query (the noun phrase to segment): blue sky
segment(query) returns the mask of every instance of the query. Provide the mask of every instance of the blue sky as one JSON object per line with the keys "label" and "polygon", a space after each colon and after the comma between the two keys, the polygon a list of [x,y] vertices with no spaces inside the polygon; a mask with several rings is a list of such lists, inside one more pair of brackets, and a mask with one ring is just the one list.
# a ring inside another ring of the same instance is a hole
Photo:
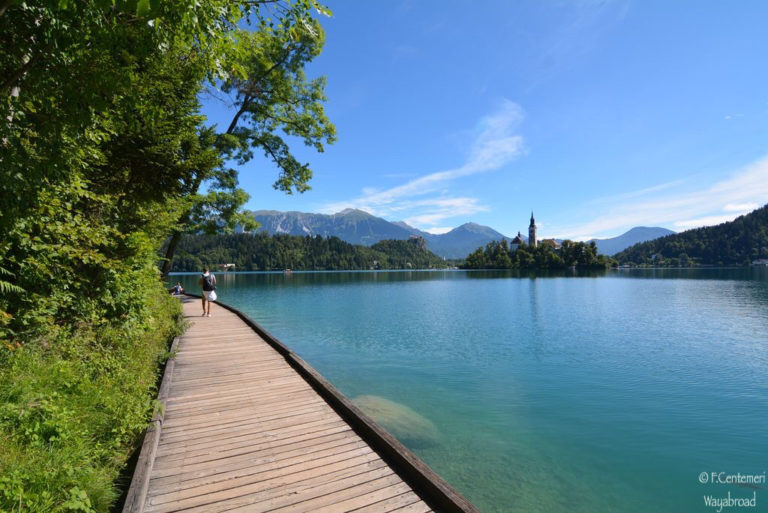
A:
{"label": "blue sky", "polygon": [[[241,167],[241,184],[252,196],[247,208],[333,213],[348,207],[361,208],[392,221],[404,220],[415,227],[437,233],[470,221],[488,225],[509,236],[525,230],[532,209],[542,237],[590,238],[615,236],[636,225],[663,226],[677,231],[726,221],[768,202],[768,38],[765,31],[768,2],[578,0],[572,1],[476,1],[425,0],[397,1],[327,1],[335,15],[322,21],[327,37],[324,52],[308,69],[309,76],[327,75],[327,113],[338,129],[338,142],[320,154],[296,144],[296,152],[315,172],[310,192],[289,196],[271,189],[278,172],[261,158]],[[220,103],[205,101],[204,109],[210,120],[223,124],[230,118]]]}

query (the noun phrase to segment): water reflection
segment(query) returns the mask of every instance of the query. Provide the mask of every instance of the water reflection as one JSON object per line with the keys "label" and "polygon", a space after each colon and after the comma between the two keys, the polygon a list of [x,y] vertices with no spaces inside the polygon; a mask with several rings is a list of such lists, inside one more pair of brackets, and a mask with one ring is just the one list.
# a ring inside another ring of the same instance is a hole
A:
{"label": "water reflection", "polygon": [[[523,279],[550,278],[594,278],[603,277],[645,279],[705,279],[709,280],[768,281],[768,267],[761,266],[736,268],[648,268],[593,270],[567,269],[559,270],[414,270],[392,271],[295,271],[289,274],[281,272],[227,272],[215,273],[219,284],[229,284],[237,280],[274,286],[295,285],[310,285],[356,283],[375,283],[414,282],[452,279],[470,279],[475,280],[516,278]],[[170,273],[169,282],[181,280],[183,284],[192,285],[196,284],[199,273]]]}

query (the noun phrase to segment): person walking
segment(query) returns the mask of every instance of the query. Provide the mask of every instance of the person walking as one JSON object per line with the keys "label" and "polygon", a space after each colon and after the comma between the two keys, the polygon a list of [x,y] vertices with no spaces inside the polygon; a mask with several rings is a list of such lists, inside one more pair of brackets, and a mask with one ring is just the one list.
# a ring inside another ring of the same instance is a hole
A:
{"label": "person walking", "polygon": [[[211,302],[215,301],[217,297],[216,294],[216,277],[210,272],[208,267],[206,267],[198,282],[202,287],[202,298],[203,316],[211,317],[210,308]],[[207,305],[207,311],[205,310]]]}

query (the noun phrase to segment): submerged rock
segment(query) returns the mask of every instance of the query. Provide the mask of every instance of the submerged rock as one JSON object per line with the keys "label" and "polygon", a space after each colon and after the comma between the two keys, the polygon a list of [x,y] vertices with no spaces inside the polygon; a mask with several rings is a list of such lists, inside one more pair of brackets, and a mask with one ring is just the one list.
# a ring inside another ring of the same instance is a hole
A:
{"label": "submerged rock", "polygon": [[375,395],[363,395],[352,399],[353,403],[372,419],[383,427],[391,434],[409,448],[423,448],[437,444],[439,433],[435,425],[429,420],[405,405]]}

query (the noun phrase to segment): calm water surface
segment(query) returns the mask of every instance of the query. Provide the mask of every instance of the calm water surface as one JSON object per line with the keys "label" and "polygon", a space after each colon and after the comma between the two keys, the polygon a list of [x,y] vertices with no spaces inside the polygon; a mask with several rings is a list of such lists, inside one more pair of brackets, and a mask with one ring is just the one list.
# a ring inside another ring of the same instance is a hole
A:
{"label": "calm water surface", "polygon": [[[763,475],[768,469],[768,269],[696,270],[641,270],[585,276],[524,276],[508,272],[386,272],[262,274],[217,274],[220,299],[243,310],[313,365],[349,397],[376,396],[417,411],[434,428],[411,437],[401,434],[401,440],[483,511],[569,512],[716,511],[704,505],[704,495],[756,498],[756,508],[732,508],[728,511],[768,511],[768,484],[758,489],[698,482],[702,471]],[[184,286],[195,292],[197,276],[179,276]]]}

